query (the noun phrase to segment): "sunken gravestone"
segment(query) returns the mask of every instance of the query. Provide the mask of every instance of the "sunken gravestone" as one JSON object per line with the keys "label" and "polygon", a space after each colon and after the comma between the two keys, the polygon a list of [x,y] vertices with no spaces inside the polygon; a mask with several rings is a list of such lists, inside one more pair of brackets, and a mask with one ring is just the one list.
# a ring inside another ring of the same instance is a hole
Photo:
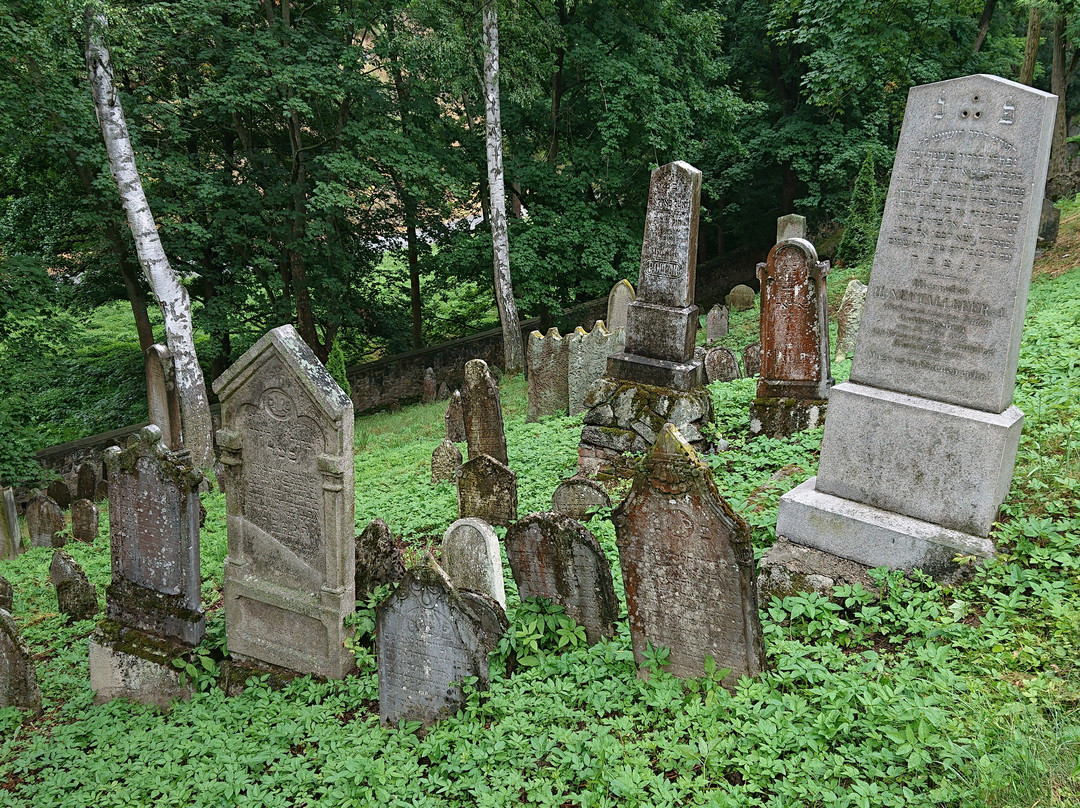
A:
{"label": "sunken gravestone", "polygon": [[83,499],[94,500],[96,496],[97,485],[99,477],[98,471],[95,465],[90,463],[83,463],[78,467],[76,480],[76,499]]}
{"label": "sunken gravestone", "polygon": [[728,333],[729,329],[729,310],[726,305],[716,304],[710,309],[706,318],[706,341],[709,343],[715,342]]}
{"label": "sunken gravestone", "polygon": [[71,556],[61,550],[55,550],[49,570],[49,577],[57,596],[58,610],[72,621],[90,619],[98,612],[97,589],[89,581],[84,571]]}
{"label": "sunken gravestone", "polygon": [[731,381],[741,377],[737,356],[732,348],[722,347],[713,347],[706,353],[705,362],[705,367],[707,379],[710,383],[719,381],[724,382]]}
{"label": "sunken gravestone", "polygon": [[579,521],[589,520],[599,509],[611,508],[611,500],[603,486],[587,477],[577,475],[561,482],[552,495],[553,511],[570,517]]}
{"label": "sunken gravestone", "polygon": [[789,214],[777,218],[776,243],[792,238],[806,239],[806,218],[798,214]]}
{"label": "sunken gravestone", "polygon": [[224,585],[228,648],[233,656],[328,678],[341,678],[354,668],[353,656],[344,644],[348,634],[342,622],[354,609],[354,534],[353,404],[292,326],[286,324],[267,333],[213,383],[222,403],[222,426],[217,435],[225,470],[228,541]]}
{"label": "sunken gravestone", "polygon": [[458,711],[466,702],[460,683],[466,678],[476,677],[475,689],[486,690],[490,681],[488,658],[508,624],[500,605],[481,594],[457,592],[442,569],[428,556],[410,570],[396,591],[377,607],[378,680],[380,717],[383,723],[395,725],[402,721],[416,721],[429,725]]}
{"label": "sunken gravestone", "polygon": [[363,601],[381,585],[398,582],[404,577],[405,570],[401,550],[395,545],[390,529],[383,520],[378,518],[371,521],[361,534],[355,539],[355,563],[354,568],[355,594],[357,601]]}
{"label": "sunken gravestone", "polygon": [[730,310],[739,311],[745,311],[753,308],[756,295],[752,288],[743,284],[739,284],[730,290],[725,299],[726,305]]}
{"label": "sunken gravestone", "polygon": [[1011,403],[1057,101],[1053,95],[989,75],[975,75],[910,89],[850,380],[833,388],[817,475],[780,499],[777,533],[792,542],[869,566],[906,570],[917,568],[946,581],[958,572],[955,557],[988,558],[996,552],[988,534],[1011,482],[1023,417]]}
{"label": "sunken gravestone", "polygon": [[636,299],[636,294],[633,286],[627,279],[623,279],[613,286],[608,297],[606,324],[609,330],[615,332],[626,327],[628,308]]}
{"label": "sunken gravestone", "polygon": [[66,527],[64,516],[58,504],[53,500],[37,491],[28,503],[25,514],[31,547],[49,547],[54,545],[54,540]]}
{"label": "sunken gravestone", "polygon": [[595,536],[576,520],[559,513],[530,514],[516,523],[506,533],[507,556],[522,600],[539,597],[548,599],[564,608],[567,614],[585,629],[587,641],[592,644],[614,636],[619,612],[619,602],[615,592],[609,563]]}
{"label": "sunken gravestone", "polygon": [[64,479],[56,478],[50,482],[47,488],[47,496],[51,499],[63,510],[69,509],[72,499],[71,491],[68,484]]}
{"label": "sunken gravestone", "polygon": [[461,395],[468,456],[470,460],[482,455],[486,455],[507,466],[508,459],[499,389],[484,360],[474,359],[466,362],[464,388]]}
{"label": "sunken gravestone", "polygon": [[568,410],[568,385],[569,341],[561,336],[557,328],[551,327],[545,335],[535,330],[529,334],[526,350],[528,385],[526,422],[534,422],[544,417]]}
{"label": "sunken gravestone", "polygon": [[447,438],[456,444],[467,440],[464,421],[462,397],[460,391],[456,390],[450,396],[445,418]]}
{"label": "sunken gravestone", "polygon": [[169,449],[177,450],[182,447],[182,434],[179,396],[176,388],[173,355],[165,345],[153,344],[145,352],[145,371],[149,417],[150,422],[158,426],[162,433],[164,442]]}
{"label": "sunken gravestone", "polygon": [[456,472],[458,511],[460,518],[475,517],[492,524],[507,526],[517,518],[517,501],[518,495],[516,474],[505,465],[491,456],[480,454],[461,465]]}
{"label": "sunken gravestone", "polygon": [[625,328],[609,331],[604,321],[596,320],[591,331],[587,332],[579,326],[567,337],[569,347],[567,391],[568,395],[568,413],[574,415],[586,410],[585,400],[592,385],[605,374],[608,358],[622,349],[625,338]]}
{"label": "sunken gravestone", "polygon": [[866,299],[867,287],[858,280],[853,278],[849,281],[837,312],[836,318],[837,324],[837,343],[835,351],[835,361],[842,361],[853,354]]}
{"label": "sunken gravestone", "polygon": [[73,538],[82,542],[91,543],[96,540],[99,530],[99,510],[96,504],[90,499],[77,499],[72,503],[71,514],[71,530]]}
{"label": "sunken gravestone", "polygon": [[460,451],[448,436],[439,444],[433,452],[431,464],[431,483],[436,484],[440,482],[451,482],[455,480],[457,470],[462,464],[463,459]]}
{"label": "sunken gravestone", "polygon": [[40,714],[42,710],[42,702],[32,656],[19,634],[13,618],[8,611],[0,609],[0,707],[14,707],[31,711],[36,714]]}
{"label": "sunken gravestone", "polygon": [[713,657],[718,668],[732,669],[724,684],[732,689],[740,677],[759,674],[765,664],[750,529],[719,494],[709,468],[671,425],[667,424],[634,480],[631,492],[613,515],[627,601],[633,651],[638,666],[645,664],[647,643],[670,649],[670,673],[680,677],[696,677],[704,674],[706,655]]}
{"label": "sunken gravestone", "polygon": [[498,537],[484,520],[473,518],[465,518],[453,522],[444,534],[442,543],[441,566],[456,589],[474,591],[489,596],[505,609],[506,601],[502,562]]}
{"label": "sunken gravestone", "polygon": [[750,436],[784,437],[799,431],[816,427],[823,421],[830,388],[833,384],[830,367],[826,279],[829,269],[828,261],[819,261],[813,244],[803,239],[790,239],[776,244],[770,252],[766,263],[758,264],[757,271],[761,287],[760,306],[761,365],[756,397],[750,408]]}
{"label": "sunken gravestone", "polygon": [[22,551],[22,540],[17,508],[12,488],[3,486],[0,490],[0,559],[15,559]]}
{"label": "sunken gravestone", "polygon": [[109,510],[112,581],[106,592],[106,616],[89,642],[90,677],[97,704],[119,697],[164,707],[174,698],[190,697],[190,687],[182,682],[172,661],[198,643],[205,634],[205,619],[200,599],[199,512],[198,489],[205,478],[192,464],[189,452],[172,452],[166,447],[159,427],[150,424],[129,439],[124,450],[112,446],[103,453],[112,490]]}

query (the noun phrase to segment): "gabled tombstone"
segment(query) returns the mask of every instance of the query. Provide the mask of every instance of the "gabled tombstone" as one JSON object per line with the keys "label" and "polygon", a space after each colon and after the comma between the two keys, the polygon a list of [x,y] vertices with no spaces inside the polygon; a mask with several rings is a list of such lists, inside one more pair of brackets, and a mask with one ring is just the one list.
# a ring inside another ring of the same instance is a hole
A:
{"label": "gabled tombstone", "polygon": [[175,383],[174,360],[171,352],[165,345],[153,344],[145,352],[145,370],[149,421],[159,427],[166,445],[169,449],[176,450],[182,448],[182,435],[179,398]]}
{"label": "gabled tombstone", "polygon": [[31,711],[35,714],[42,713],[42,702],[32,656],[19,634],[11,614],[5,610],[0,609],[0,707],[14,707]]}
{"label": "gabled tombstone", "polygon": [[467,678],[476,677],[475,689],[486,690],[490,681],[488,658],[508,624],[498,605],[478,594],[457,592],[446,574],[430,557],[426,558],[409,570],[398,589],[377,607],[378,674],[380,717],[384,724],[395,725],[402,721],[418,721],[426,726],[455,713],[466,703],[461,684]]}
{"label": "gabled tombstone", "polygon": [[568,353],[569,341],[561,336],[557,328],[551,327],[545,335],[535,330],[529,334],[526,349],[528,377],[527,422],[534,422],[544,417],[567,411],[568,395],[567,380],[569,358]]}
{"label": "gabled tombstone", "polygon": [[485,521],[475,518],[465,518],[453,522],[444,534],[442,544],[441,565],[456,589],[479,592],[493,598],[505,611],[506,601],[501,554],[498,537]]}
{"label": "gabled tombstone", "polygon": [[591,386],[605,374],[608,358],[621,350],[625,339],[625,328],[610,332],[604,321],[596,320],[592,330],[587,332],[579,326],[568,338],[568,414],[575,415],[586,410],[585,399]]}
{"label": "gabled tombstone", "polygon": [[807,234],[806,219],[804,216],[797,214],[789,214],[777,218],[776,242],[778,243],[791,238],[805,239]]}
{"label": "gabled tombstone", "polygon": [[608,329],[613,332],[626,328],[628,307],[636,300],[636,294],[633,285],[626,279],[622,279],[612,287],[608,297],[607,314],[605,321]]}
{"label": "gabled tombstone", "polygon": [[517,475],[502,463],[490,456],[482,454],[467,461],[457,470],[456,477],[459,518],[477,517],[491,524],[507,526],[517,518]]}
{"label": "gabled tombstone", "polygon": [[69,509],[72,499],[71,491],[67,482],[61,478],[56,478],[50,482],[47,488],[47,496],[51,499],[63,510]]}
{"label": "gabled tombstone", "polygon": [[466,432],[468,458],[472,460],[480,455],[490,456],[504,465],[508,465],[508,458],[499,390],[484,360],[474,359],[466,362],[464,387],[462,391],[463,418]]}
{"label": "gabled tombstone", "polygon": [[599,509],[611,508],[611,500],[603,486],[595,481],[580,475],[576,475],[558,484],[552,496],[553,511],[570,517],[579,521],[589,520]]}
{"label": "gabled tombstone", "polygon": [[390,529],[382,519],[373,519],[355,541],[355,591],[357,601],[363,601],[380,586],[400,581],[405,574],[402,552],[395,544]]}
{"label": "gabled tombstone", "polygon": [[729,310],[726,305],[716,304],[710,309],[706,318],[706,342],[711,343],[719,339],[727,334],[729,330]]}
{"label": "gabled tombstone", "polygon": [[467,438],[464,421],[462,394],[456,389],[449,397],[449,402],[445,416],[446,435],[449,440],[455,443],[465,442]]}
{"label": "gabled tombstone", "polygon": [[71,530],[73,538],[78,541],[90,543],[96,540],[99,530],[99,511],[97,506],[91,499],[77,499],[72,503],[71,516]]}
{"label": "gabled tombstone", "polygon": [[57,502],[37,491],[28,503],[25,514],[31,547],[49,547],[54,545],[54,537],[66,529],[66,520]]}
{"label": "gabled tombstone", "polygon": [[354,659],[344,643],[348,634],[342,620],[354,610],[354,533],[353,404],[292,326],[285,325],[268,332],[213,384],[222,404],[222,428],[216,433],[223,463],[228,521],[228,553],[225,563],[224,594],[229,653],[254,661],[330,678],[341,678],[354,668]]}
{"label": "gabled tombstone", "polygon": [[457,470],[462,464],[463,459],[460,451],[454,443],[447,437],[439,444],[433,452],[431,464],[431,481],[433,485],[442,482],[451,482],[455,480]]}
{"label": "gabled tombstone", "polygon": [[614,636],[619,613],[619,602],[614,589],[609,562],[594,535],[576,520],[559,513],[541,513],[528,515],[509,528],[506,535],[507,556],[522,600],[539,597],[548,599],[564,608],[567,614],[584,628],[589,645]]}
{"label": "gabled tombstone", "polygon": [[95,500],[98,479],[99,475],[95,464],[88,463],[84,463],[78,466],[76,488],[76,499],[82,499]]}
{"label": "gabled tombstone", "polygon": [[22,540],[17,508],[12,488],[3,486],[0,490],[0,559],[15,559],[22,551]]}
{"label": "gabled tombstone", "polygon": [[670,649],[669,671],[680,678],[703,676],[706,656],[714,658],[718,669],[732,669],[723,684],[731,690],[740,677],[757,675],[765,665],[750,528],[719,495],[710,469],[669,423],[663,430],[635,478],[631,492],[613,513],[627,602],[633,650],[638,666],[645,664],[647,644]]}

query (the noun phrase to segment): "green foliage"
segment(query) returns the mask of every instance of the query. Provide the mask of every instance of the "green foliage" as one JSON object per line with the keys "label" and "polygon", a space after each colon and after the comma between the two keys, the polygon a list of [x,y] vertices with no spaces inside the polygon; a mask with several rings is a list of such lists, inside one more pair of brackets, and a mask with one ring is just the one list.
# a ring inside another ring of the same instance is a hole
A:
{"label": "green foliage", "polygon": [[346,394],[351,398],[352,393],[346,372],[346,363],[340,340],[335,340],[329,355],[326,367],[332,377]]}
{"label": "green foliage", "polygon": [[586,643],[585,630],[566,614],[564,608],[543,598],[533,598],[520,603],[507,614],[512,620],[512,628],[503,635],[496,650],[495,658],[503,662],[528,667],[540,665],[547,653],[584,648]]}
{"label": "green foliage", "polygon": [[837,247],[836,257],[848,264],[856,264],[871,258],[875,249],[881,218],[881,212],[874,165],[873,154],[868,152],[856,178],[850,204],[844,222],[844,233]]}

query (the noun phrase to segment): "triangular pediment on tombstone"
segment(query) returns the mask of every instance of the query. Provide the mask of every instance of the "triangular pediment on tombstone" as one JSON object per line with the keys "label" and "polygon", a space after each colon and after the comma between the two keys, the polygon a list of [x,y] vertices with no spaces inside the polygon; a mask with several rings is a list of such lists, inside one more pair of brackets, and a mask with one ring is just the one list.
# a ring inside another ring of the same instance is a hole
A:
{"label": "triangular pediment on tombstone", "polygon": [[226,399],[248,382],[259,368],[275,357],[295,372],[295,378],[307,394],[310,401],[332,421],[339,421],[346,410],[352,406],[351,401],[304,341],[292,325],[285,325],[271,330],[261,338],[212,383],[213,391],[222,399]]}

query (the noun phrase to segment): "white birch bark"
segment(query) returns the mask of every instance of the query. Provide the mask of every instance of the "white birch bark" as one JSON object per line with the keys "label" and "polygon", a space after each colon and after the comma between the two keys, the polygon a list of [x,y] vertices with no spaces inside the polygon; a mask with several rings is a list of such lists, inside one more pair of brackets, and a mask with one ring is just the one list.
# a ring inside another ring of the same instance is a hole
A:
{"label": "white birch bark", "polygon": [[164,252],[139,176],[125,118],[114,83],[109,51],[103,39],[107,21],[104,14],[91,12],[88,7],[86,14],[86,61],[98,119],[108,154],[111,169],[133,236],[140,265],[163,312],[168,347],[174,358],[176,388],[180,402],[183,441],[199,468],[208,469],[213,465],[212,425],[205,382],[195,351],[189,295],[172,269]]}
{"label": "white birch bark", "polygon": [[490,220],[493,244],[494,288],[503,333],[505,372],[511,376],[524,370],[524,352],[518,315],[511,282],[505,196],[499,91],[497,0],[484,0],[482,26],[483,30],[484,62],[483,78],[485,103],[488,181],[490,197]]}

